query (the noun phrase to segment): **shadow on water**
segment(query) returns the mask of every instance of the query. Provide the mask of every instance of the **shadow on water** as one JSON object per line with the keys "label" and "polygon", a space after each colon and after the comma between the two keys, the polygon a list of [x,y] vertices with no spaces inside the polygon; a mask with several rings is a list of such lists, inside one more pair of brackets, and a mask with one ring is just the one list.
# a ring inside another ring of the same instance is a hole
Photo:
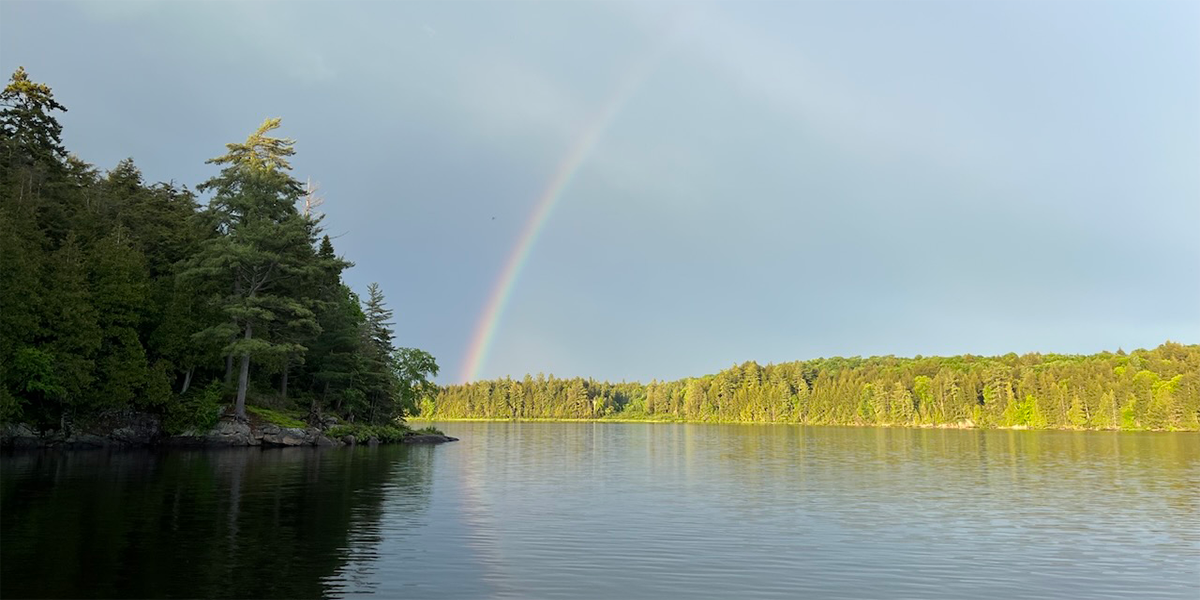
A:
{"label": "shadow on water", "polygon": [[443,425],[460,440],[452,446],[220,451],[35,453],[0,456],[0,597],[280,597],[477,598],[912,598],[949,599],[1194,598],[1200,560],[1200,434],[904,429],[731,425],[464,422]]}
{"label": "shadow on water", "polygon": [[0,597],[326,597],[344,592],[358,574],[370,572],[385,496],[403,496],[402,510],[422,512],[428,507],[432,466],[424,449],[401,447],[319,449],[90,452],[46,452],[6,454],[0,460]]}

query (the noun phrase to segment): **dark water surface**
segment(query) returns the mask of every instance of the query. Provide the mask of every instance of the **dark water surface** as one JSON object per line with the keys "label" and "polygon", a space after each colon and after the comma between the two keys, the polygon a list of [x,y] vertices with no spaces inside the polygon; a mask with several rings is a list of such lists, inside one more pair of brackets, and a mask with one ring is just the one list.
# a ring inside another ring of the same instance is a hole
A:
{"label": "dark water surface", "polygon": [[552,423],[446,423],[441,429],[463,440],[445,446],[263,450],[16,453],[0,456],[0,597],[333,597],[369,595],[380,598],[1200,598],[1200,434],[1098,433],[825,428],[770,426]]}

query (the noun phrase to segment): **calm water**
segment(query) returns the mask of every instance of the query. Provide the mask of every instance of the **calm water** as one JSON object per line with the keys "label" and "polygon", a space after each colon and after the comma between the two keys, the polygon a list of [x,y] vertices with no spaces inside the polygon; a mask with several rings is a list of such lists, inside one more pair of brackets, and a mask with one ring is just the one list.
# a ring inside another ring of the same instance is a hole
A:
{"label": "calm water", "polygon": [[964,431],[645,424],[449,423],[440,426],[463,441],[439,447],[10,454],[0,461],[0,597],[332,597],[371,595],[381,598],[1108,598],[1191,598],[1200,590],[1200,435]]}

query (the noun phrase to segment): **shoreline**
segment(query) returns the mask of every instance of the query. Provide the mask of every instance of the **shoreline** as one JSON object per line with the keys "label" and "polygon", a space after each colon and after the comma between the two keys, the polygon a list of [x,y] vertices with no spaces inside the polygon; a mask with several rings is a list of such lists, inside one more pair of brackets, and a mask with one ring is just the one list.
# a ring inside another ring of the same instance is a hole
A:
{"label": "shoreline", "polygon": [[1051,427],[1035,428],[1026,425],[983,427],[973,424],[954,423],[944,424],[876,424],[779,422],[759,421],[660,419],[612,418],[605,417],[592,419],[574,418],[503,418],[469,417],[447,418],[409,417],[406,422],[415,423],[452,422],[577,423],[621,423],[716,425],[741,425],[831,427],[894,429],[924,429],[998,431],[1109,432],[1114,433],[1200,433],[1198,429],[1153,429],[1147,428],[1131,429],[1109,428],[1055,428]]}
{"label": "shoreline", "polygon": [[[322,427],[287,427],[255,419],[243,420],[223,415],[212,428],[202,431],[188,431],[175,435],[163,431],[161,420],[154,415],[129,411],[104,415],[93,422],[79,425],[69,424],[62,430],[40,431],[26,423],[12,423],[0,425],[0,449],[73,449],[132,448],[207,448],[252,447],[267,448],[300,447],[374,446],[386,444],[439,444],[459,440],[439,433],[406,431],[398,437],[375,434],[371,428],[363,428],[370,436],[353,434],[354,426],[333,424]],[[335,429],[343,429],[341,434],[333,433]]]}

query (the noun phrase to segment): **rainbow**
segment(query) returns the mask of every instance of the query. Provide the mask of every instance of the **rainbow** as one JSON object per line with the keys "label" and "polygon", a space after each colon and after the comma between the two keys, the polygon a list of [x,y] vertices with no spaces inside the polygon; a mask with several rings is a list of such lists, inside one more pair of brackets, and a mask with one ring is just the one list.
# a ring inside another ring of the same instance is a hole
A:
{"label": "rainbow", "polygon": [[493,287],[476,327],[460,372],[460,383],[467,383],[478,378],[479,372],[485,363],[499,324],[521,273],[539,237],[555,207],[616,117],[660,63],[681,30],[682,19],[677,18],[667,35],[663,35],[642,60],[636,63],[621,80],[601,109],[562,159],[540,195],[534,208]]}

